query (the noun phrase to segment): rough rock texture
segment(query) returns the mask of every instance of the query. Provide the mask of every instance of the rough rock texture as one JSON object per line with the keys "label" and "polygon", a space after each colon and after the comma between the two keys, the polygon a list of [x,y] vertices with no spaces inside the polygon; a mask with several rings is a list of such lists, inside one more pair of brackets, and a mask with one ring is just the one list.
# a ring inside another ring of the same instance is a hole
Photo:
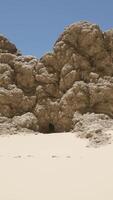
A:
{"label": "rough rock texture", "polygon": [[89,139],[91,147],[93,145],[94,147],[101,146],[99,145],[103,144],[111,143],[111,132],[113,132],[113,120],[108,116],[104,114],[100,114],[90,113],[83,114],[83,115],[77,112],[76,111],[73,118],[73,122],[74,126],[73,132],[76,132],[78,137]]}
{"label": "rough rock texture", "polygon": [[[44,55],[41,59],[31,56],[22,56],[17,49],[16,46],[9,41],[4,36],[0,36],[0,111],[1,115],[0,120],[0,132],[2,133],[4,128],[9,127],[9,130],[13,132],[12,129],[26,128],[35,131],[46,132],[51,132],[50,127],[54,126],[54,132],[60,132],[64,131],[77,130],[78,124],[74,121],[76,112],[82,114],[80,119],[86,123],[83,119],[86,118],[89,123],[86,129],[89,135],[90,118],[94,112],[93,117],[99,120],[97,125],[109,122],[109,129],[112,125],[113,111],[113,29],[106,32],[102,32],[98,25],[85,22],[78,22],[80,23],[73,24],[67,27],[57,40],[53,48],[53,52]],[[109,116],[107,120],[103,118]],[[96,115],[98,114],[104,114],[102,115]]]}

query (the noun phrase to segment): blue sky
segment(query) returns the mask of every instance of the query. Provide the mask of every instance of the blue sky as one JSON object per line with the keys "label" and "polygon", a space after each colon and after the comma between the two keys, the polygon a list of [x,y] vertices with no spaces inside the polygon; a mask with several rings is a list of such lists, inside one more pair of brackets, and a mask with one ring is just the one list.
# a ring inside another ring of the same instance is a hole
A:
{"label": "blue sky", "polygon": [[113,0],[0,0],[0,32],[6,36],[12,41],[16,44],[17,48],[19,48],[23,54],[34,55],[40,57],[47,52],[50,52],[55,41],[66,26],[70,24],[81,20],[85,20],[99,24],[102,29],[106,30],[113,27]]}

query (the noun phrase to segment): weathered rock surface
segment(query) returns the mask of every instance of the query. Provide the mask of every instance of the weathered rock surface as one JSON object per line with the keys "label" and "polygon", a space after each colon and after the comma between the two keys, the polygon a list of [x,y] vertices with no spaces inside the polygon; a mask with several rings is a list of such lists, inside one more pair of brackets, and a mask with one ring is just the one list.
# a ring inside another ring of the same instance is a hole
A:
{"label": "weathered rock surface", "polygon": [[91,146],[93,145],[95,147],[100,146],[98,145],[104,144],[111,143],[111,134],[109,133],[113,132],[113,120],[108,116],[104,114],[100,114],[90,113],[83,114],[83,115],[78,112],[75,112],[73,119],[73,125],[74,127],[73,132],[76,132],[78,137],[85,138],[89,139]]}
{"label": "weathered rock surface", "polygon": [[[65,29],[56,42],[53,48],[53,52],[44,55],[41,59],[31,56],[22,56],[17,49],[16,46],[3,36],[0,36],[0,111],[1,115],[0,120],[0,133],[9,129],[9,132],[14,132],[18,129],[24,128],[28,130],[43,132],[51,132],[50,127],[54,126],[54,132],[70,131],[71,130],[78,131],[78,123],[75,119],[75,115],[79,112],[80,115],[79,120],[84,122],[84,124],[88,124],[83,130],[87,131],[86,136],[89,135],[90,117],[95,119],[99,122],[96,123],[97,129],[102,124],[109,124],[112,130],[113,114],[113,29],[106,32],[102,32],[98,25],[93,24],[86,22],[81,22],[71,25]],[[91,126],[93,131],[95,132],[92,125]],[[108,116],[108,119],[104,119]],[[91,136],[90,138],[95,138]]]}

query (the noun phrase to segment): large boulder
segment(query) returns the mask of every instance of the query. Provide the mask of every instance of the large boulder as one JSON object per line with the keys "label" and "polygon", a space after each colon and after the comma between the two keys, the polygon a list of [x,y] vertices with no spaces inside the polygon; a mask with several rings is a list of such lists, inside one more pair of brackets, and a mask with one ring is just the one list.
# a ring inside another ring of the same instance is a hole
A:
{"label": "large boulder", "polygon": [[57,132],[74,130],[78,130],[73,125],[73,120],[77,111],[81,114],[80,120],[83,121],[82,117],[87,117],[87,120],[91,119],[87,115],[92,117],[94,112],[98,120],[98,114],[106,114],[112,122],[113,114],[113,30],[102,32],[98,25],[83,21],[81,22],[72,24],[66,28],[55,43],[53,48],[53,52],[47,54],[38,59],[32,56],[21,56],[15,45],[3,36],[0,36],[0,113],[4,120],[11,119],[10,123],[14,127],[23,127],[35,131],[46,132],[44,133],[51,132],[49,127],[55,127],[51,130]]}

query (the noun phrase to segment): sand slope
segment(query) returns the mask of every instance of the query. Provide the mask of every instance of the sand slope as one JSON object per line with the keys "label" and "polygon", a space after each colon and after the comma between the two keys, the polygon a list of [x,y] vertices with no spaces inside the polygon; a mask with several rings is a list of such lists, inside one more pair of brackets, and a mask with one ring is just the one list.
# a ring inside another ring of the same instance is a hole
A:
{"label": "sand slope", "polygon": [[113,144],[104,146],[99,148],[86,148],[87,141],[76,138],[74,134],[68,133],[63,133],[61,134],[53,134],[45,135],[41,134],[37,135],[20,135],[4,136],[0,136],[0,200],[58,200],[113,200]]}

